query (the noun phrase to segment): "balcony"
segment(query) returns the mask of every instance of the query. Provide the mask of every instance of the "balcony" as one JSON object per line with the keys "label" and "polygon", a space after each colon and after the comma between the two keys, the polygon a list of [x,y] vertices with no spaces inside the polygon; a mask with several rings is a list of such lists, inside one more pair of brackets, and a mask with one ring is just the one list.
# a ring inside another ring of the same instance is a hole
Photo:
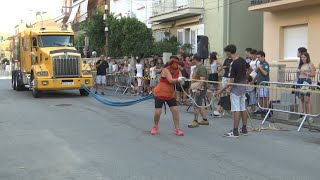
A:
{"label": "balcony", "polygon": [[156,22],[161,23],[182,19],[195,16],[200,15],[203,13],[204,7],[204,0],[163,0],[165,1],[160,1],[152,3],[152,16],[150,17],[150,21],[152,22]]}
{"label": "balcony", "polygon": [[290,9],[295,8],[297,8],[309,6],[320,4],[320,0],[251,0],[251,6],[249,7],[249,11],[257,11],[272,12]]}

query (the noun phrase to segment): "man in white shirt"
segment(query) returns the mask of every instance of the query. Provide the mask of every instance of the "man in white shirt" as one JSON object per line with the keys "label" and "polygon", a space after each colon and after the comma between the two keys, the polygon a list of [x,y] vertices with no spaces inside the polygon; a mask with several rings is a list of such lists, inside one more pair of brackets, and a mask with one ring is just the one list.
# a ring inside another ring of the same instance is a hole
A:
{"label": "man in white shirt", "polygon": [[[259,64],[260,63],[258,58],[257,57],[257,50],[253,49],[252,49],[250,53],[251,53],[251,59],[252,59],[250,63],[250,68],[253,70],[251,71],[256,71]],[[253,78],[255,78],[254,76]]]}

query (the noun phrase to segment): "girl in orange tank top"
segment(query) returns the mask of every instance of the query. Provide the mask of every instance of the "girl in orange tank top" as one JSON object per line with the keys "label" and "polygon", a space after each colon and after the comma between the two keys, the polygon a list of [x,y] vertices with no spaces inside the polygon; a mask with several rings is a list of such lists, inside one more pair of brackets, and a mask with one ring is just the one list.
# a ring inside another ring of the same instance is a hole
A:
{"label": "girl in orange tank top", "polygon": [[178,58],[175,56],[170,56],[169,66],[165,68],[162,70],[160,79],[158,84],[154,89],[155,109],[154,122],[154,126],[150,133],[155,136],[158,132],[159,126],[158,126],[162,110],[163,105],[166,103],[169,107],[172,113],[175,129],[175,134],[179,136],[183,136],[184,135],[183,131],[180,130],[179,125],[179,112],[176,100],[174,94],[174,85],[179,82],[182,83],[184,82],[184,78],[180,77],[179,62]]}

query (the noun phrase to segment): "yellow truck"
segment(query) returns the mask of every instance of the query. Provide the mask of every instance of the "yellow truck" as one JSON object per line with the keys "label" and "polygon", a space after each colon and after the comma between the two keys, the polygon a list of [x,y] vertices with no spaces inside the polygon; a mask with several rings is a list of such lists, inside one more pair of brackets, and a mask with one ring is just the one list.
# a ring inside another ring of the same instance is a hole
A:
{"label": "yellow truck", "polygon": [[79,89],[80,94],[83,96],[89,96],[88,92],[81,88],[81,84],[85,84],[90,89],[93,85],[93,81],[91,71],[83,69],[81,55],[74,46],[74,32],[71,30],[60,28],[28,28],[17,34],[14,41],[16,47],[14,53],[17,60],[14,70],[12,72],[12,88],[18,91],[27,90],[31,90],[33,95],[35,98],[40,97],[43,91],[54,90],[64,90]]}

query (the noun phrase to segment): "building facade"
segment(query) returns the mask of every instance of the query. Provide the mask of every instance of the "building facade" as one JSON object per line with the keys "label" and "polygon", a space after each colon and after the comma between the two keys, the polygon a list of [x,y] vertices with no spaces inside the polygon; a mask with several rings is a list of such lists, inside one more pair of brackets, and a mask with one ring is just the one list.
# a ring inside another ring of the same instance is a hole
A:
{"label": "building facade", "polygon": [[[73,28],[75,32],[79,32],[79,24],[84,21],[94,13],[96,12],[97,8],[102,7],[103,11],[107,0],[63,0],[65,16],[64,20],[66,24],[70,24]],[[149,14],[152,2],[147,0],[109,0],[110,4],[110,12],[116,16],[127,17],[134,17],[144,23],[148,26],[151,26],[148,21]]]}
{"label": "building facade", "polygon": [[176,36],[180,44],[191,44],[193,53],[197,52],[197,35],[206,35],[209,39],[209,51],[216,51],[221,57],[223,54],[223,48],[228,44],[233,44],[237,45],[240,53],[244,52],[245,48],[250,47],[258,49],[262,49],[262,41],[263,17],[261,13],[248,12],[248,6],[250,5],[250,1],[227,0],[219,0],[215,1],[209,0],[156,0],[152,6],[152,11],[150,19],[156,40],[160,40],[164,38],[164,33],[168,31],[171,35]]}
{"label": "building facade", "polygon": [[263,45],[269,60],[276,62],[285,64],[290,67],[296,67],[297,63],[297,49],[300,47],[306,47],[310,53],[312,62],[313,62],[317,68],[320,61],[317,53],[320,40],[319,31],[320,33],[320,0],[251,0],[251,7],[248,7],[250,11],[264,12],[264,24]]}
{"label": "building facade", "polygon": [[8,38],[12,36],[13,35],[2,33],[0,33],[0,63],[1,65],[1,60],[5,58],[9,60],[10,60],[10,57],[12,49],[11,42]]}

